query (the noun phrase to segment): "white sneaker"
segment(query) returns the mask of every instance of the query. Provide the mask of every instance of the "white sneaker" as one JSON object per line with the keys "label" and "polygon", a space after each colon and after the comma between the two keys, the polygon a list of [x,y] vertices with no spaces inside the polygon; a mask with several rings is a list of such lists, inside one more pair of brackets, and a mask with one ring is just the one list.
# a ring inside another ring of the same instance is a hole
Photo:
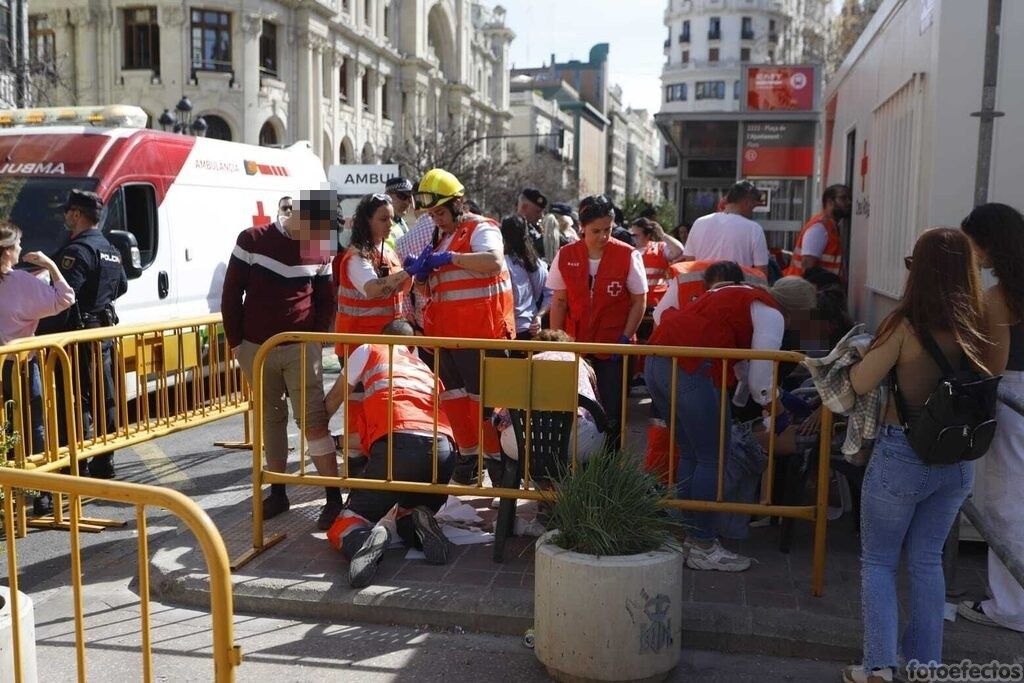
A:
{"label": "white sneaker", "polygon": [[842,681],[845,683],[889,683],[894,681],[892,668],[879,669],[869,672],[863,666],[857,665],[851,665],[844,668]]}
{"label": "white sneaker", "polygon": [[713,570],[731,572],[739,572],[747,570],[752,562],[751,558],[738,555],[723,548],[717,539],[710,548],[703,548],[692,543],[686,560],[686,566],[695,570]]}

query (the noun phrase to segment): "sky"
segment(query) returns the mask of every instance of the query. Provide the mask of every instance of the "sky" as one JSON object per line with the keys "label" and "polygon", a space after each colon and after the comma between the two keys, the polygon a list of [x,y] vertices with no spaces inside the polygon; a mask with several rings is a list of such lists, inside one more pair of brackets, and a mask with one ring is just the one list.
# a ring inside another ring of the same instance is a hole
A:
{"label": "sky", "polygon": [[660,77],[664,61],[663,42],[667,34],[663,22],[666,0],[497,0],[507,11],[506,24],[517,34],[511,45],[511,60],[515,67],[539,67],[543,63],[550,64],[551,53],[559,63],[575,59],[586,61],[593,44],[604,42],[610,43],[609,60],[610,82],[622,85],[624,105],[649,110],[652,115],[658,111],[661,102]]}
{"label": "sky", "polygon": [[[544,63],[550,63],[551,53],[559,63],[575,59],[586,62],[591,46],[604,41],[610,43],[609,64],[611,82],[622,86],[624,105],[636,108],[646,108],[653,114],[659,110],[661,102],[660,76],[665,60],[663,43],[668,31],[663,23],[667,0],[497,0],[491,5],[500,4],[507,10],[506,24],[517,34],[511,46],[511,61],[517,67],[537,67]],[[832,0],[833,11],[837,11],[843,0]]]}

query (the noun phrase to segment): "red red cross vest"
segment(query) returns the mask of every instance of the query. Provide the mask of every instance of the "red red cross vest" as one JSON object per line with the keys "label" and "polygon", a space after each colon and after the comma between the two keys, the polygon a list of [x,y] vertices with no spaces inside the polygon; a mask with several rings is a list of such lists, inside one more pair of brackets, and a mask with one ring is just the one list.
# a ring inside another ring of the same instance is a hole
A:
{"label": "red red cross vest", "polygon": [[592,287],[590,282],[588,249],[584,241],[580,240],[561,249],[557,257],[558,268],[565,282],[568,307],[564,330],[580,342],[617,343],[624,329],[631,306],[627,282],[633,250],[630,246],[615,239],[610,239],[605,248]]}

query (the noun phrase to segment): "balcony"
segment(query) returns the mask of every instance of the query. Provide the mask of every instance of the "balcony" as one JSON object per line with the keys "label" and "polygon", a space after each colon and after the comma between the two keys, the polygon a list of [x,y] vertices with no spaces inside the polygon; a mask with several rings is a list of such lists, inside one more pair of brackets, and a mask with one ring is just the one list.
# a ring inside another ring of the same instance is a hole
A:
{"label": "balcony", "polygon": [[755,36],[753,30],[745,30],[741,32],[741,40],[753,40]]}
{"label": "balcony", "polygon": [[666,49],[670,48],[671,43],[670,39],[666,39],[663,44],[664,48]]}
{"label": "balcony", "polygon": [[690,36],[689,32],[684,32],[679,35],[679,42],[682,43],[689,43],[690,41]]}
{"label": "balcony", "polygon": [[768,41],[773,44],[777,44],[778,42],[778,34],[776,33],[769,33],[768,37]]}
{"label": "balcony", "polygon": [[712,29],[708,31],[708,40],[721,40],[721,33],[720,29]]}

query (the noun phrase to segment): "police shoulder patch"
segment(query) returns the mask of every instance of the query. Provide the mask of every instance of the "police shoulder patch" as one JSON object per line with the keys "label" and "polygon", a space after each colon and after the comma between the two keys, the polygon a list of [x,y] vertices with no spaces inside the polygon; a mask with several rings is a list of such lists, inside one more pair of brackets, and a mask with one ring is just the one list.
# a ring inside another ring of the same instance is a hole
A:
{"label": "police shoulder patch", "polygon": [[61,260],[61,269],[66,270],[70,270],[74,265],[76,261],[76,257],[71,255],[64,255]]}

